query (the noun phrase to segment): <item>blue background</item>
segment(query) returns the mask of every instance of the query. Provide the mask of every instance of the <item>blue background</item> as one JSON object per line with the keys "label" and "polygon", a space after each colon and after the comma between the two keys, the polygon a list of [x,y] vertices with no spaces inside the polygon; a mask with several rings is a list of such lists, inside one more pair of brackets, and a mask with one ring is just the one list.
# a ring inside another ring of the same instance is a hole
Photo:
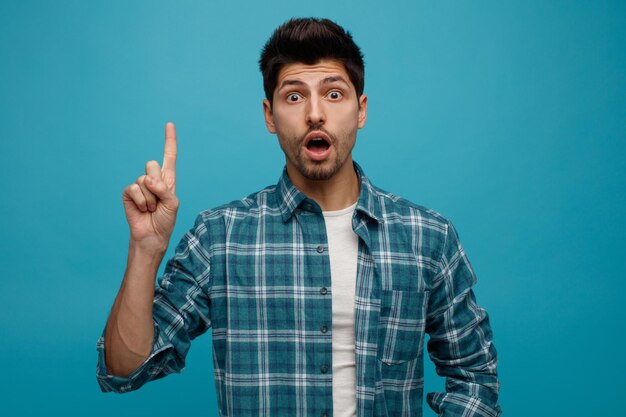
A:
{"label": "blue background", "polygon": [[[275,27],[291,16],[329,16],[350,30],[365,53],[369,119],[358,139],[355,157],[377,185],[443,213],[455,223],[478,277],[477,298],[490,314],[500,357],[501,401],[506,416],[570,416],[617,415],[623,407],[626,368],[624,338],[626,126],[626,1],[522,1],[396,2],[383,6],[379,2],[209,1],[1,1],[0,6],[0,234],[1,289],[0,294],[0,356],[2,363],[0,414],[8,416],[169,416],[177,413],[217,416],[209,334],[194,341],[186,370],[126,395],[101,394],[95,380],[96,344],[124,272],[128,233],[121,203],[121,190],[141,174],[146,160],[161,159],[165,121],[175,121],[179,136],[178,192],[182,205],[173,239],[177,242],[199,211],[244,196],[278,180],[284,161],[275,137],[266,132],[262,117],[262,81],[256,65],[260,48]],[[426,392],[443,388],[443,382],[428,364]]]}

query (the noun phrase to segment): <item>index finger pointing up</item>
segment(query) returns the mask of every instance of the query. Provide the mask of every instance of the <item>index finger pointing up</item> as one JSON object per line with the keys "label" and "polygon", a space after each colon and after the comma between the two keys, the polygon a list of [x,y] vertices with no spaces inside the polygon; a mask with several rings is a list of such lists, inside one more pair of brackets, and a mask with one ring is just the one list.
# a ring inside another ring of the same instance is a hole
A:
{"label": "index finger pointing up", "polygon": [[176,167],[177,147],[176,132],[174,123],[168,122],[165,128],[165,144],[162,168],[163,171],[172,170],[170,171],[175,171]]}

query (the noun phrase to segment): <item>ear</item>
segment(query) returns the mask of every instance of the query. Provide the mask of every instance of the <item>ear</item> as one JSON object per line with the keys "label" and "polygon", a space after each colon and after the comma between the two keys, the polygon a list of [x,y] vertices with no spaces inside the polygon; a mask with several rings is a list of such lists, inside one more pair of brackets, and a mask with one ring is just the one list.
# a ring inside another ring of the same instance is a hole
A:
{"label": "ear", "polygon": [[358,124],[358,129],[362,128],[365,124],[367,117],[367,104],[368,102],[366,94],[362,94],[359,98]]}
{"label": "ear", "polygon": [[267,129],[269,132],[275,134],[276,130],[273,118],[273,113],[271,107],[271,105],[268,99],[264,99],[263,102],[263,108],[265,121]]}

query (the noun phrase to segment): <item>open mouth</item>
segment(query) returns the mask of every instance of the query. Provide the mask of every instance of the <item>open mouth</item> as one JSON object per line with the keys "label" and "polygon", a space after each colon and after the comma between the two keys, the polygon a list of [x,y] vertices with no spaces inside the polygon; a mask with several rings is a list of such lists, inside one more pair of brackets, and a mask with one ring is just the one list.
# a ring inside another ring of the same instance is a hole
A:
{"label": "open mouth", "polygon": [[324,160],[329,156],[331,151],[332,143],[329,136],[325,132],[321,131],[315,131],[308,134],[305,139],[304,145],[306,153],[311,160],[320,162]]}
{"label": "open mouth", "polygon": [[329,149],[330,148],[330,144],[325,138],[321,137],[313,137],[307,142],[306,147],[309,151],[316,153],[322,153]]}

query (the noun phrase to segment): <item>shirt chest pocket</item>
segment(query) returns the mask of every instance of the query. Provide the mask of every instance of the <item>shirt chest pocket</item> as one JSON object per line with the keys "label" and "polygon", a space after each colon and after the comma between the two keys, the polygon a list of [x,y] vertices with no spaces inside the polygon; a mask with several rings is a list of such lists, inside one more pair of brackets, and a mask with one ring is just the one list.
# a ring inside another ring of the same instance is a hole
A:
{"label": "shirt chest pocket", "polygon": [[399,364],[417,358],[422,352],[424,340],[426,309],[428,298],[428,292],[393,290],[381,290],[381,305],[378,338],[378,358],[384,363],[390,365]]}

